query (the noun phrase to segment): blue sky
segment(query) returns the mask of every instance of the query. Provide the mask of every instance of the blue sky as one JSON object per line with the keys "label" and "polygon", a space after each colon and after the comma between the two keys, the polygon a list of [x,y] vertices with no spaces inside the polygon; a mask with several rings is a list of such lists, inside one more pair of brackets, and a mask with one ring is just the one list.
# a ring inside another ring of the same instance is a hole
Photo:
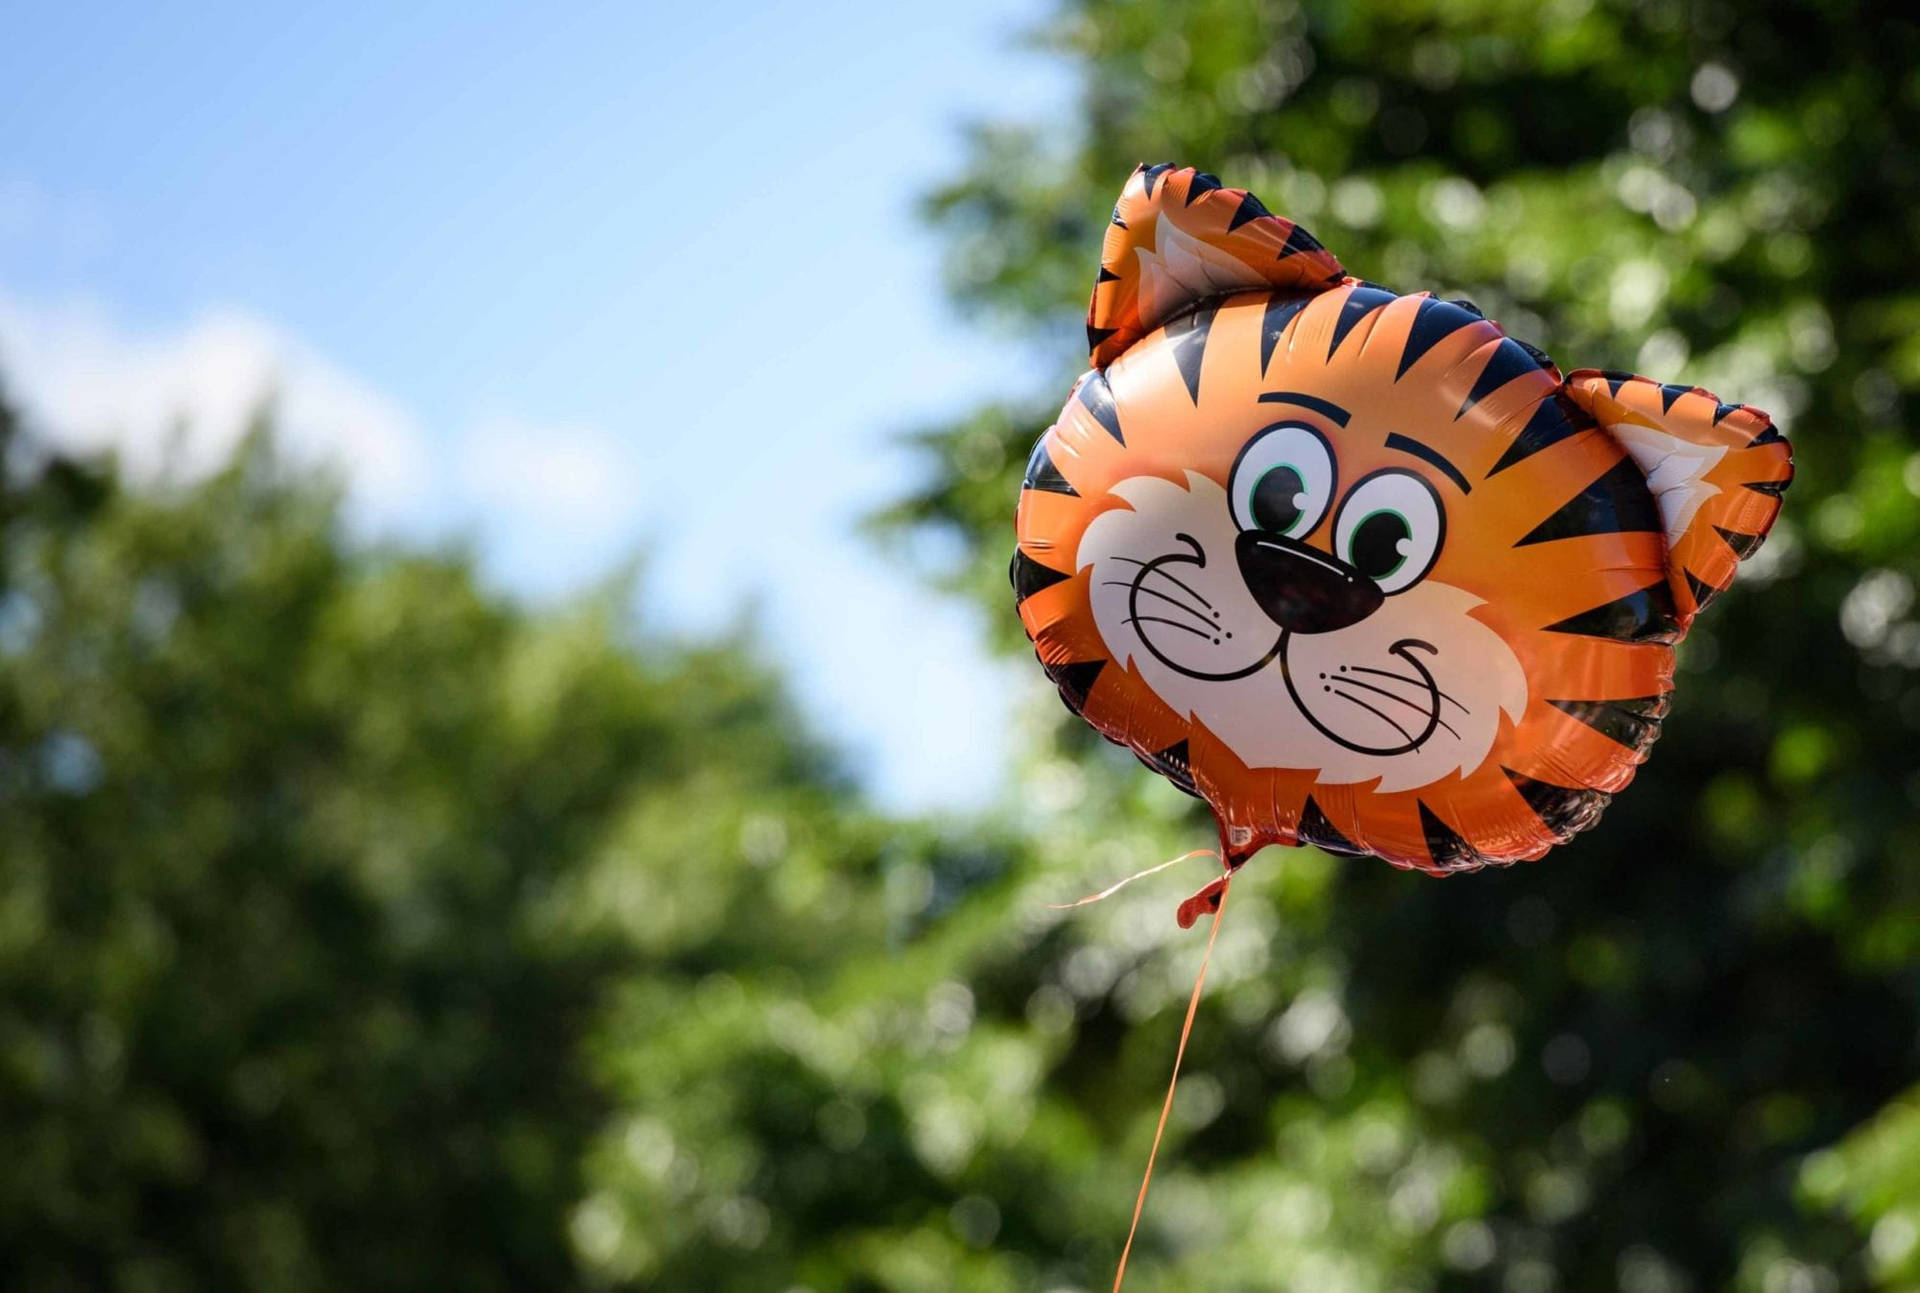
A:
{"label": "blue sky", "polygon": [[855,755],[881,802],[903,810],[976,807],[994,792],[1010,754],[1005,720],[1027,673],[985,660],[973,613],[931,597],[851,532],[859,513],[909,484],[911,461],[887,447],[891,435],[1025,385],[1059,357],[1026,355],[959,326],[939,296],[937,243],[914,222],[913,199],[958,164],[963,120],[1058,116],[1073,93],[1058,66],[1021,50],[1017,36],[1044,15],[1035,0],[910,7],[864,0],[844,5],[580,5],[546,13],[495,5],[332,6],[297,15],[242,5],[44,5],[13,11],[0,70],[0,375],[43,425],[84,444],[117,446],[136,469],[160,471],[163,427],[184,412],[197,427],[176,471],[215,461],[247,405],[269,386],[280,393],[292,451],[346,472],[360,524],[374,532],[471,536],[501,584],[537,600],[578,588],[643,543],[653,554],[650,601],[676,627],[711,629],[750,605],[816,721]]}

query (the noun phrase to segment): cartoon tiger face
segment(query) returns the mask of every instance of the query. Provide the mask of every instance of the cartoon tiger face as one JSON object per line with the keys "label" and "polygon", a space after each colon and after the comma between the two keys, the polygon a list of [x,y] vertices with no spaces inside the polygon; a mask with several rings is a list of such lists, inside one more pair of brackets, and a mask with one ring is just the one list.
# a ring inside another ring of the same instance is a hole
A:
{"label": "cartoon tiger face", "polygon": [[1668,707],[1675,641],[1769,529],[1792,470],[1787,444],[1761,412],[1629,375],[1560,371],[1465,305],[1356,282],[1304,231],[1202,173],[1157,166],[1136,171],[1114,213],[1088,323],[1094,365],[1033,451],[1021,497],[1012,578],[1027,633],[1070,708],[1213,808],[1234,865],[1268,843],[1309,843],[1439,872],[1535,857],[1591,823],[1644,759]]}

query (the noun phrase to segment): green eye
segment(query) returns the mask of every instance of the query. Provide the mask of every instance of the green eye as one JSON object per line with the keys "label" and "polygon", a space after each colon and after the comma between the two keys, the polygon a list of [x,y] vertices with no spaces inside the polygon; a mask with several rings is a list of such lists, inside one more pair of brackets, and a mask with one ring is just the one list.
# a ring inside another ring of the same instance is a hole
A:
{"label": "green eye", "polygon": [[1446,520],[1440,499],[1433,486],[1415,472],[1386,469],[1361,479],[1342,502],[1334,524],[1334,553],[1389,595],[1408,589],[1425,577],[1437,559],[1445,538]]}
{"label": "green eye", "polygon": [[1350,564],[1376,582],[1386,580],[1405,564],[1413,529],[1406,517],[1394,509],[1381,509],[1369,513],[1360,520],[1353,531],[1350,543]]}
{"label": "green eye", "polygon": [[1269,468],[1254,485],[1249,502],[1250,515],[1259,529],[1285,534],[1290,533],[1300,520],[1304,512],[1306,487],[1300,470],[1290,462]]}
{"label": "green eye", "polygon": [[1334,494],[1336,469],[1331,449],[1319,432],[1301,423],[1279,423],[1262,431],[1244,446],[1231,471],[1228,483],[1230,505],[1234,522],[1243,531],[1260,531],[1297,538],[1311,532],[1326,513]]}

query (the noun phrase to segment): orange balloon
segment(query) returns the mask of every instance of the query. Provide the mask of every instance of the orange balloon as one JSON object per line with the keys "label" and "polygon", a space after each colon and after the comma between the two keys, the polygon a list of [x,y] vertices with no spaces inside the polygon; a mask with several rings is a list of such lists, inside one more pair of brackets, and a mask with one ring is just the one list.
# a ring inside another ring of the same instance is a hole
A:
{"label": "orange balloon", "polygon": [[1791,448],[1762,411],[1625,373],[1560,370],[1467,305],[1357,281],[1306,231],[1204,173],[1161,165],[1139,168],[1124,188],[1105,242],[1088,321],[1092,366],[1033,450],[1020,496],[1012,577],[1022,623],[1069,708],[1214,810],[1230,867],[1269,844],[1305,844],[1441,874],[1538,857],[1592,823],[1645,759],[1670,705],[1675,642],[1769,532],[1792,474]]}

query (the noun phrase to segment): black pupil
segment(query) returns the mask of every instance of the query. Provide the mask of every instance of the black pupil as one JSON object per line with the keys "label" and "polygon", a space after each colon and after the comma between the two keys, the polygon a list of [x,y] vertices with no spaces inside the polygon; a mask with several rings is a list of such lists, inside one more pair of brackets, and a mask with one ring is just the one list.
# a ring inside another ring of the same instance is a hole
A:
{"label": "black pupil", "polygon": [[1296,501],[1305,491],[1305,484],[1299,472],[1289,464],[1268,469],[1256,483],[1249,502],[1250,515],[1258,528],[1285,533],[1300,519],[1301,509]]}
{"label": "black pupil", "polygon": [[1382,578],[1397,568],[1405,558],[1400,546],[1411,534],[1405,518],[1396,512],[1380,511],[1371,514],[1362,520],[1352,536],[1350,559],[1354,567],[1370,578]]}

